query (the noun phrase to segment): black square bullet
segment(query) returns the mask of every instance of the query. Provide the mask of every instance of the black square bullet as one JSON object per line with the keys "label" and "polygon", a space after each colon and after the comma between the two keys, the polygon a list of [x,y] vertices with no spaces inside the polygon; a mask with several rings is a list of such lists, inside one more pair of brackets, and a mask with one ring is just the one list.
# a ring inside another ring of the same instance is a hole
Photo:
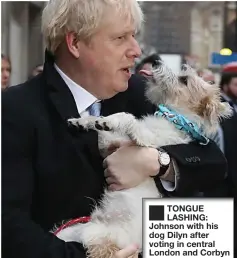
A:
{"label": "black square bullet", "polygon": [[156,220],[163,221],[164,219],[164,206],[158,205],[150,205],[149,208],[149,218],[150,222],[152,220]]}

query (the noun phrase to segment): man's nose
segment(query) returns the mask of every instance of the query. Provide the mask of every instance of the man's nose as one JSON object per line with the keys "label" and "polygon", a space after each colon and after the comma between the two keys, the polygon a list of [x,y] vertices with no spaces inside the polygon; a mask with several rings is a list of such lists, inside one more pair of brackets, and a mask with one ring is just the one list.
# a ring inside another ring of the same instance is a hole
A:
{"label": "man's nose", "polygon": [[131,45],[128,52],[128,57],[132,57],[137,58],[142,55],[141,49],[136,39],[134,37],[131,42]]}
{"label": "man's nose", "polygon": [[8,71],[4,71],[3,70],[2,75],[4,78],[8,78],[9,76],[9,72]]}

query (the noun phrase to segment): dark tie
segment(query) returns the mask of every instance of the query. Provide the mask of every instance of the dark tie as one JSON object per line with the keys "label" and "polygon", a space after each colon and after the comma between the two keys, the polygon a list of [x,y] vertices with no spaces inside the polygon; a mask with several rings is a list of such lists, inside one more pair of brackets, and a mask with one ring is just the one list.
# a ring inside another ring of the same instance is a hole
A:
{"label": "dark tie", "polygon": [[90,115],[92,116],[96,116],[96,117],[100,116],[101,107],[101,103],[99,102],[95,102],[90,106],[89,106],[88,110]]}

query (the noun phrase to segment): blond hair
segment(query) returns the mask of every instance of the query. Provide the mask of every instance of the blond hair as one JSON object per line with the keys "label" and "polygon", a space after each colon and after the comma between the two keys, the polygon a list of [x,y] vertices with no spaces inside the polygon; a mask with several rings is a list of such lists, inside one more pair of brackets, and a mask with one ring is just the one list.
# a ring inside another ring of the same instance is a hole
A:
{"label": "blond hair", "polygon": [[43,11],[42,18],[42,31],[47,49],[53,53],[57,50],[58,46],[62,43],[65,37],[66,33],[71,32],[75,33],[78,39],[83,40],[88,40],[98,29],[102,24],[106,16],[111,14],[111,10],[113,10],[122,17],[127,19],[134,24],[137,31],[140,29],[143,19],[143,14],[141,9],[136,0],[50,0],[47,4]]}

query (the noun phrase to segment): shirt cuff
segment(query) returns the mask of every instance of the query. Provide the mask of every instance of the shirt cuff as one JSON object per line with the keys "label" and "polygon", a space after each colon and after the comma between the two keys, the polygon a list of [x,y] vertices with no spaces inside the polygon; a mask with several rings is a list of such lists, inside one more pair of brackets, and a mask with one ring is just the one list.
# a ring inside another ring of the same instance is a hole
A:
{"label": "shirt cuff", "polygon": [[178,177],[178,168],[176,163],[172,158],[172,165],[174,170],[175,176],[175,181],[173,182],[167,181],[163,179],[160,179],[163,187],[167,192],[172,192],[176,189]]}

